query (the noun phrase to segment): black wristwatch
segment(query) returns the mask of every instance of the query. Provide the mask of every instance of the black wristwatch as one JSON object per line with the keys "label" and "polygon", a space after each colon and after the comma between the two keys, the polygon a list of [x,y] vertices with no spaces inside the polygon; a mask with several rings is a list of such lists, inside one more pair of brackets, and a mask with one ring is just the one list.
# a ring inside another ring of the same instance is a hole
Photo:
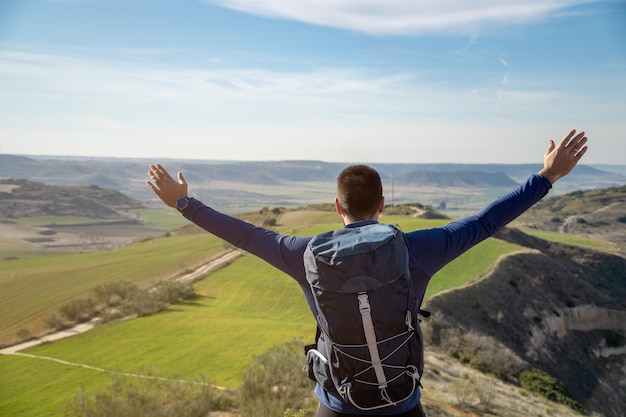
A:
{"label": "black wristwatch", "polygon": [[188,206],[189,201],[189,197],[180,197],[176,202],[176,207],[178,211],[182,213],[184,209]]}

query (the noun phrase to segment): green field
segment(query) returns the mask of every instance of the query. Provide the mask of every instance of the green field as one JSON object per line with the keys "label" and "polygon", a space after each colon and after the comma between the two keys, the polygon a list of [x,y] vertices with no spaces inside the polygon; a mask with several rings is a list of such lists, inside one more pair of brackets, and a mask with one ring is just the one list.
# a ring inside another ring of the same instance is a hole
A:
{"label": "green field", "polygon": [[162,209],[142,209],[134,210],[133,212],[140,216],[143,221],[144,226],[156,229],[167,230],[171,230],[188,224],[188,220],[183,217],[177,211],[170,208],[164,208]]}
{"label": "green field", "polygon": [[0,262],[0,342],[9,342],[21,328],[28,328],[32,334],[39,334],[42,329],[41,319],[51,311],[73,298],[87,295],[92,288],[101,283],[119,280],[126,280],[141,286],[164,278],[193,266],[214,256],[225,249],[223,242],[207,234],[192,234],[159,239],[150,239],[118,250],[85,254],[72,254],[25,259],[17,259]]}
{"label": "green field", "polygon": [[[214,384],[227,387],[236,387],[246,366],[271,346],[295,339],[308,343],[314,338],[315,324],[299,287],[292,279],[251,255],[246,255],[195,284],[198,297],[183,304],[176,305],[157,315],[107,324],[87,333],[27,350],[27,354],[69,362],[64,364],[42,359],[7,355],[0,356],[0,414],[14,417],[63,415],[62,411],[81,389],[89,391],[103,387],[115,373],[156,373],[169,378],[196,380],[204,375]],[[142,284],[170,275],[216,254],[224,249],[223,242],[205,233],[149,240],[116,251],[81,255],[70,255],[0,262],[0,321],[5,337],[13,336],[7,329],[20,327],[10,324],[35,311],[51,310],[62,301],[85,293],[96,284],[109,280],[127,279]],[[446,289],[462,285],[485,272],[500,255],[521,249],[515,245],[490,238],[456,260],[434,276],[426,297]],[[398,216],[384,216],[380,221],[399,224],[404,231],[440,226],[446,221],[417,219]],[[297,234],[307,235],[338,227],[339,223],[323,223],[333,217],[310,213],[295,216],[298,221],[310,221],[315,227],[298,229]],[[278,227],[285,230],[296,228],[290,221]],[[98,369],[88,369],[77,365],[86,365]]]}
{"label": "green field", "polygon": [[524,227],[523,232],[536,237],[543,239],[571,245],[582,246],[592,249],[596,249],[604,251],[612,251],[614,248],[614,244],[606,241],[596,240],[574,235],[554,232],[544,231]]}

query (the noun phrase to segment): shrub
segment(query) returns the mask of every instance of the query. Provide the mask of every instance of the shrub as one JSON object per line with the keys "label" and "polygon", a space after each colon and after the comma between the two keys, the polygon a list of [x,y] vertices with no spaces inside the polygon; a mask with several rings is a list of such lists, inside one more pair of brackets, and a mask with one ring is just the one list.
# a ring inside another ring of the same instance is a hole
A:
{"label": "shrub", "polygon": [[254,362],[245,372],[240,390],[242,415],[249,417],[279,417],[285,415],[293,415],[293,410],[302,410],[312,406],[311,395],[313,384],[302,370],[304,359],[302,343],[295,341],[282,345],[273,347],[264,354],[256,358]]}
{"label": "shrub", "polygon": [[491,337],[479,334],[473,331],[463,332],[456,328],[442,330],[439,335],[439,341],[442,347],[447,350],[448,354],[462,363],[467,364],[476,369],[484,373],[493,375],[500,379],[513,381],[522,368],[523,364],[522,360],[511,350]]}
{"label": "shrub", "polygon": [[284,417],[306,417],[306,411],[304,410],[300,410],[297,412],[291,409],[287,409],[284,414]]}
{"label": "shrub", "polygon": [[157,312],[161,311],[167,307],[167,303],[160,300],[159,295],[153,292],[139,291],[128,298],[123,300],[119,308],[124,316],[145,316],[157,313]]}
{"label": "shrub", "polygon": [[96,304],[101,304],[107,306],[113,305],[124,299],[128,298],[140,290],[137,287],[137,286],[127,281],[120,280],[122,281],[114,281],[101,284],[92,289],[91,293],[91,297]]}
{"label": "shrub", "polygon": [[20,328],[16,334],[16,336],[21,340],[25,340],[30,338],[31,337],[31,333],[30,329],[26,328]]}
{"label": "shrub", "polygon": [[526,370],[520,373],[519,378],[520,385],[524,388],[530,391],[541,395],[551,401],[567,405],[574,410],[582,413],[584,410],[581,404],[572,399],[566,387],[558,380],[544,372],[536,369]]}
{"label": "shrub", "polygon": [[234,405],[233,400],[224,401],[225,394],[216,392],[206,381],[193,382],[175,381],[161,379],[151,373],[146,378],[118,377],[114,378],[109,387],[102,391],[89,394],[83,391],[77,394],[73,402],[66,407],[66,417],[108,417],[112,416],[123,417],[207,417],[212,410],[225,410],[221,406],[227,405],[231,409]]}
{"label": "shrub", "polygon": [[79,322],[84,321],[90,318],[94,311],[93,305],[91,300],[83,298],[78,298],[69,301],[60,307],[59,311],[68,321],[73,322]]}
{"label": "shrub", "polygon": [[277,225],[277,220],[274,218],[269,218],[264,220],[262,225],[265,227],[273,227]]}
{"label": "shrub", "polygon": [[184,282],[169,280],[162,280],[153,285],[151,288],[140,290],[133,284],[123,281],[107,283],[97,287],[92,293],[93,297],[97,298],[108,305],[112,305],[112,296],[119,302],[119,308],[115,310],[110,309],[102,314],[103,321],[109,321],[126,316],[144,316],[154,314],[166,308],[169,304],[177,303],[195,296],[195,291],[191,282]]}
{"label": "shrub", "polygon": [[66,327],[66,322],[62,314],[57,311],[53,311],[44,317],[43,320],[44,328],[52,330],[59,330]]}
{"label": "shrub", "polygon": [[154,285],[154,288],[148,291],[155,293],[158,300],[168,304],[180,302],[195,296],[195,291],[191,282],[187,281],[185,282],[169,280],[161,280]]}

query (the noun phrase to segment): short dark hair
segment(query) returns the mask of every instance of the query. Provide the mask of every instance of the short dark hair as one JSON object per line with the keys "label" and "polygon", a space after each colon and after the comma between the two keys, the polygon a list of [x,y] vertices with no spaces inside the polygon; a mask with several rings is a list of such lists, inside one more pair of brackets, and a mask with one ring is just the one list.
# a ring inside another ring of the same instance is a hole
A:
{"label": "short dark hair", "polygon": [[337,197],[344,212],[355,221],[368,219],[375,215],[379,208],[383,197],[382,183],[380,176],[376,170],[366,165],[353,165],[344,169],[339,175],[337,179]]}

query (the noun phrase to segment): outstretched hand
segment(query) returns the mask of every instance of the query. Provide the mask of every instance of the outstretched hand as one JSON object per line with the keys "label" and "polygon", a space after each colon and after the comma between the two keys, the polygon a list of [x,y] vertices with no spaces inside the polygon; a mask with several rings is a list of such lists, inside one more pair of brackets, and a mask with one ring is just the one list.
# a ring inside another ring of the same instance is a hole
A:
{"label": "outstretched hand", "polygon": [[147,185],[167,206],[175,208],[177,200],[188,195],[188,185],[183,176],[182,172],[178,172],[178,180],[175,179],[159,164],[150,165],[150,168],[148,174],[151,180],[146,182]]}
{"label": "outstretched hand", "polygon": [[557,145],[553,140],[549,140],[548,148],[544,156],[544,167],[539,173],[548,179],[552,184],[569,173],[577,164],[582,157],[586,152],[588,148],[586,144],[587,138],[584,132],[576,133],[576,130],[570,130]]}

